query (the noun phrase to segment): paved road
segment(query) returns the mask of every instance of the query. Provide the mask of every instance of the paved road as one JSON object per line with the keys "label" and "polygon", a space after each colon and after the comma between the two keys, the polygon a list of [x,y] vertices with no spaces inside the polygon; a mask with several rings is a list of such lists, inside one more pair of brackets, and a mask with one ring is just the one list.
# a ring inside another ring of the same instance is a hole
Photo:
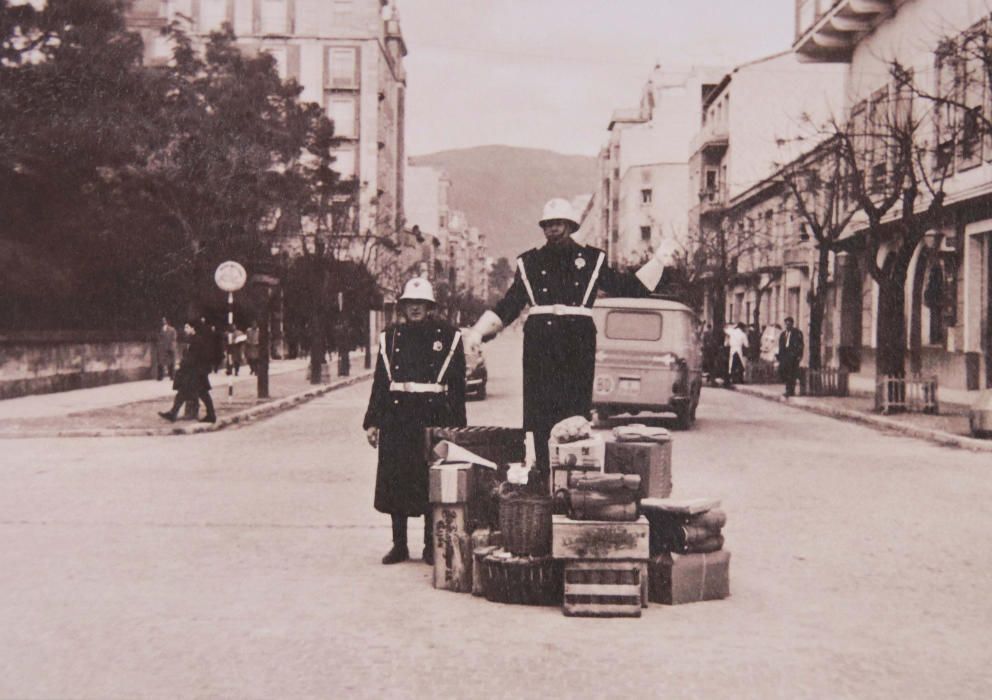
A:
{"label": "paved road", "polygon": [[[389,545],[388,518],[371,510],[375,453],[364,444],[360,425],[368,384],[333,393],[286,414],[242,429],[191,437],[4,441],[0,481],[0,698],[600,697],[741,698],[986,698],[992,694],[992,609],[988,583],[992,566],[992,488],[987,457],[882,434],[717,389],[705,392],[696,430],[676,435],[675,496],[721,496],[730,520],[725,532],[732,558],[732,596],[729,600],[677,607],[651,606],[640,620],[565,619],[557,609],[503,606],[430,588],[428,568],[417,562],[386,568],[377,562]],[[473,424],[512,424],[519,420],[519,335],[490,344],[491,399],[469,405]]]}

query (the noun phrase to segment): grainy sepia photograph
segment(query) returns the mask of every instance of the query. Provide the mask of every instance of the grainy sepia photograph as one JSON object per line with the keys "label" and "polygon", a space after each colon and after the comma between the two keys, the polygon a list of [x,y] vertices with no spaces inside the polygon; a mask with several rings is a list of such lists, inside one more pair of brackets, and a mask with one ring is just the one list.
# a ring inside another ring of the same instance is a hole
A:
{"label": "grainy sepia photograph", "polygon": [[607,699],[988,699],[992,692],[992,0],[0,0],[0,700]]}

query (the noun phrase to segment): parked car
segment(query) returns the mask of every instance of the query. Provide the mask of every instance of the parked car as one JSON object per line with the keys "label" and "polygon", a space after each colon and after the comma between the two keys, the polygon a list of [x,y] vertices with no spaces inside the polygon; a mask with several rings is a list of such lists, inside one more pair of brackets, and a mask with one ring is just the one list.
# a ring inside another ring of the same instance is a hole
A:
{"label": "parked car", "polygon": [[488,375],[484,354],[481,346],[466,344],[464,349],[466,362],[466,397],[474,397],[481,400],[486,399]]}
{"label": "parked car", "polygon": [[702,384],[702,352],[697,317],[690,308],[678,302],[662,298],[651,297],[642,299],[606,298],[597,300],[593,308],[593,317],[598,331],[592,404],[598,422],[602,424],[610,417],[622,413],[659,412],[674,413],[679,429],[688,429],[694,421]]}

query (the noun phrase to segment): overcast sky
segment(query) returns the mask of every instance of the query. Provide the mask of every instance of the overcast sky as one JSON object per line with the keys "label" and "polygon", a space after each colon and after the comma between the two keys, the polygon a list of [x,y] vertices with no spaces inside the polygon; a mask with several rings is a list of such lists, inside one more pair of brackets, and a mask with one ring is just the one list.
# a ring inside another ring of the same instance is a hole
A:
{"label": "overcast sky", "polygon": [[445,149],[494,144],[544,148],[564,153],[594,155],[604,139],[610,112],[615,108],[637,106],[641,88],[656,61],[673,68],[691,65],[728,66],[790,48],[794,32],[794,0],[396,0],[408,49],[407,153],[417,155]]}

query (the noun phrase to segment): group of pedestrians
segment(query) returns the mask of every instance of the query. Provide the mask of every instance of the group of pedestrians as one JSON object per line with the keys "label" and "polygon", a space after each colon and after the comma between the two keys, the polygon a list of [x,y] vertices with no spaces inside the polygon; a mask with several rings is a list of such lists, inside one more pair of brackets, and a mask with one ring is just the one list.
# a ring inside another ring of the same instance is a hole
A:
{"label": "group of pedestrians", "polygon": [[[177,392],[172,409],[158,413],[165,420],[175,421],[182,406],[187,403],[202,402],[207,413],[199,421],[211,423],[216,422],[216,414],[210,394],[211,387],[209,377],[212,372],[218,372],[222,365],[228,375],[238,375],[242,364],[247,361],[251,375],[257,374],[260,351],[259,343],[260,331],[256,321],[246,331],[242,331],[232,322],[222,334],[203,317],[186,322],[181,336],[164,316],[158,334],[157,351],[157,379],[162,380],[166,375],[173,380],[173,389]],[[180,364],[176,369],[177,358]]]}
{"label": "group of pedestrians", "polygon": [[[748,362],[756,362],[763,356],[762,347],[765,333],[759,332],[755,323],[749,327],[740,321],[721,330],[708,327],[703,338],[703,365],[712,385],[717,378],[722,378],[724,387],[744,383],[745,368]],[[784,321],[785,328],[778,334],[777,349],[772,358],[778,362],[779,376],[785,386],[784,396],[794,396],[804,349],[803,333],[795,327],[793,317],[787,317]]]}

